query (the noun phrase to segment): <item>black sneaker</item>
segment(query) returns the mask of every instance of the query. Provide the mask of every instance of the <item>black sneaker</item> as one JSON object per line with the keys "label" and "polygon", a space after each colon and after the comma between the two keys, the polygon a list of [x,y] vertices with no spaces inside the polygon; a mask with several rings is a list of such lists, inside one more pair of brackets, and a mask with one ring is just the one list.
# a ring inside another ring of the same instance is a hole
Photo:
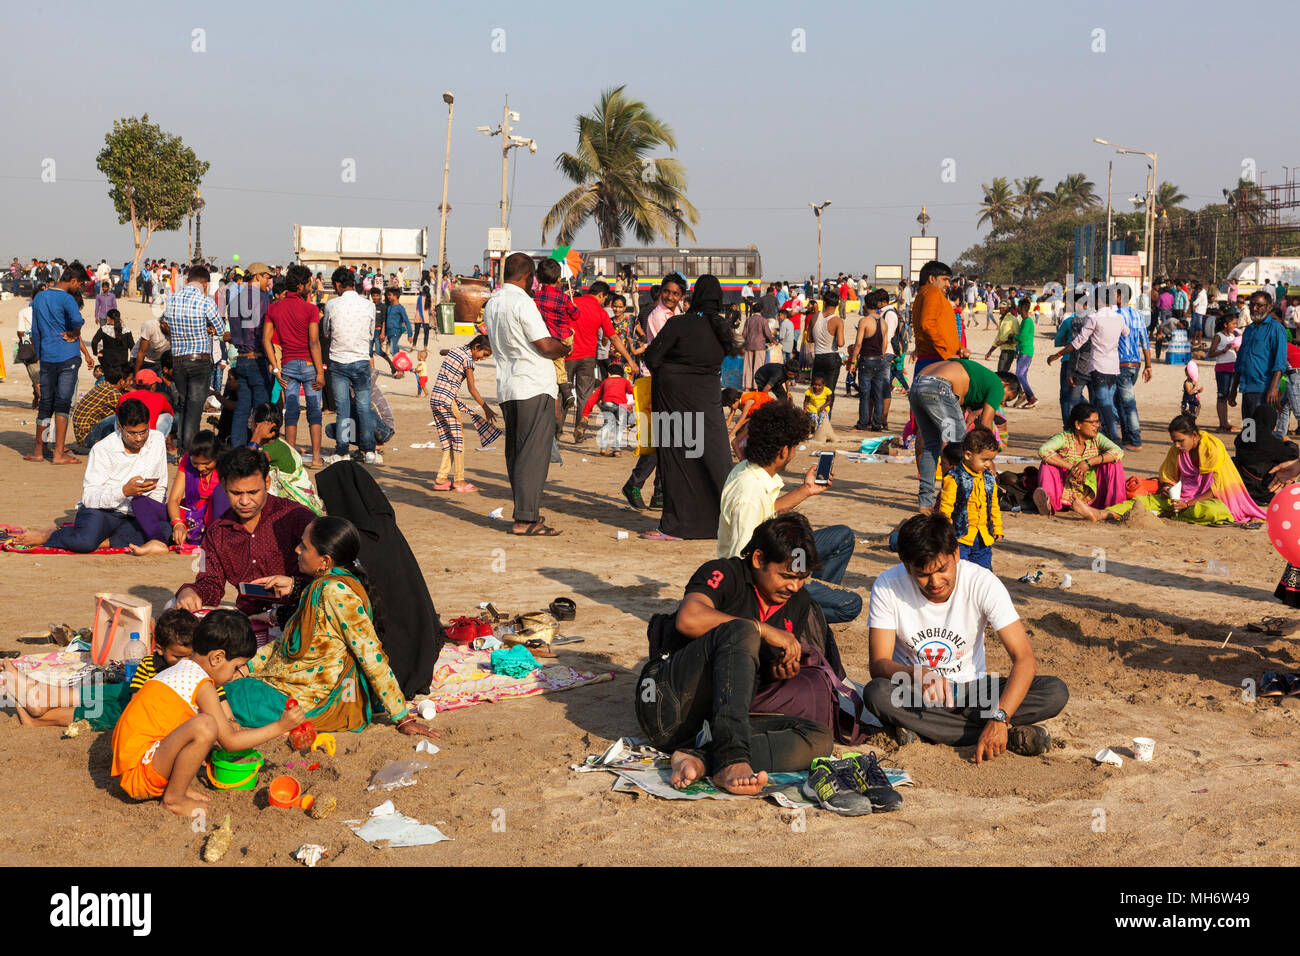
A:
{"label": "black sneaker", "polygon": [[[907,728],[900,725],[886,725],[886,731],[900,747],[917,742],[921,739],[919,734]],[[891,550],[896,550],[896,544],[891,541]]]}
{"label": "black sneaker", "polygon": [[663,506],[663,494],[659,491],[655,491],[652,496],[650,507],[653,510],[662,510]]}
{"label": "black sneaker", "polygon": [[864,754],[850,753],[843,754],[844,759],[853,761],[858,771],[856,778],[859,782],[859,792],[868,797],[874,811],[887,812],[901,808],[903,798],[892,785],[881,767],[875,753]]}
{"label": "black sneaker", "polygon": [[622,488],[622,493],[631,506],[639,510],[646,510],[646,505],[642,497],[640,488],[631,484],[630,480]]}
{"label": "black sneaker", "polygon": [[1016,754],[1024,756],[1038,756],[1047,752],[1051,746],[1051,740],[1050,733],[1040,725],[1025,725],[1011,728],[1008,733],[1008,750]]}
{"label": "black sneaker", "polygon": [[873,808],[870,800],[859,790],[854,778],[858,768],[851,760],[824,758],[817,758],[813,763],[802,789],[803,794],[823,809],[845,816],[857,816],[870,814]]}

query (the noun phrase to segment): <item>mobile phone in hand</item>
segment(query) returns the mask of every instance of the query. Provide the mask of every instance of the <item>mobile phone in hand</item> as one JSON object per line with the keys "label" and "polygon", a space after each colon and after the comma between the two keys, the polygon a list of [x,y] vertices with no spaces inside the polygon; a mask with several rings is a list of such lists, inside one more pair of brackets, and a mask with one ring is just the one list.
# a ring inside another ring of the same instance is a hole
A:
{"label": "mobile phone in hand", "polygon": [[275,598],[275,594],[272,589],[263,586],[250,583],[241,583],[237,585],[237,589],[240,594],[246,596],[273,599]]}
{"label": "mobile phone in hand", "polygon": [[819,455],[819,461],[814,481],[817,484],[823,485],[828,484],[832,474],[832,469],[836,452],[821,452]]}

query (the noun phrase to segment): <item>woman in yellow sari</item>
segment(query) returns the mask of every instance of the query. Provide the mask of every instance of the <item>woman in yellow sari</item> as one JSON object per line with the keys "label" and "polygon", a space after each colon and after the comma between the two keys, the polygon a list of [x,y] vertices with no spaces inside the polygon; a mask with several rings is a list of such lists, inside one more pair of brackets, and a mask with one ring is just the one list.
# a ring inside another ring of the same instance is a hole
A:
{"label": "woman in yellow sari", "polygon": [[[1192,418],[1180,414],[1170,423],[1169,430],[1172,444],[1158,474],[1159,494],[1139,495],[1134,501],[1141,501],[1147,509],[1161,516],[1197,524],[1243,523],[1264,520],[1265,514],[1250,496],[1231,456],[1221,440],[1208,431],[1199,429]],[[1130,500],[1108,509],[1122,515],[1133,507]],[[1176,486],[1177,495],[1168,494]]]}
{"label": "woman in yellow sari", "polygon": [[438,737],[438,733],[419,722],[409,707],[385,654],[367,577],[357,560],[361,541],[356,527],[344,518],[321,516],[307,526],[297,550],[300,571],[309,577],[272,576],[254,581],[284,597],[301,587],[301,599],[279,638],[264,647],[247,665],[252,677],[227,683],[226,692],[237,721],[244,726],[262,726],[256,721],[282,712],[288,699],[297,699],[319,731],[358,731],[370,724],[372,696],[395,722],[400,733]]}

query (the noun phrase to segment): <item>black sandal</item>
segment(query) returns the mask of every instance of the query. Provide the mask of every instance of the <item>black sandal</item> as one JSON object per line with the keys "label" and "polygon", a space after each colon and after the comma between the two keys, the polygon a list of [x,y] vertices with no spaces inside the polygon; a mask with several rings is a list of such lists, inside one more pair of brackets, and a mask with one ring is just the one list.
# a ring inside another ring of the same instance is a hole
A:
{"label": "black sandal", "polygon": [[558,621],[573,621],[576,617],[576,604],[572,599],[565,597],[558,597],[549,604],[549,610],[553,617]]}

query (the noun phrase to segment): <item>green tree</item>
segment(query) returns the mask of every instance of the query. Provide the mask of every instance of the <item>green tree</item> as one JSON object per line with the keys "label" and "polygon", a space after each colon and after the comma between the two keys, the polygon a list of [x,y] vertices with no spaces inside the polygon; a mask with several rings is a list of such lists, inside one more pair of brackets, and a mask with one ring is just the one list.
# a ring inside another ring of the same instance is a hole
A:
{"label": "green tree", "polygon": [[121,224],[131,223],[134,245],[130,295],[134,294],[141,261],[153,232],[178,230],[188,214],[197,190],[211,164],[199,160],[193,150],[185,145],[180,137],[165,132],[156,124],[150,123],[147,114],[116,120],[111,131],[105,135],[105,145],[97,157],[97,167],[109,179],[109,193]]}
{"label": "green tree", "polygon": [[556,243],[569,245],[587,220],[595,221],[601,247],[621,246],[626,229],[641,243],[646,245],[657,239],[672,241],[677,224],[688,239],[695,240],[691,225],[699,222],[698,210],[686,199],[686,171],[677,159],[650,156],[657,148],[677,149],[673,129],[649,111],[644,102],[626,97],[624,85],[604,91],[593,112],[577,117],[578,144],[575,152],[559,154],[555,165],[565,177],[576,185],[547,212],[542,224],[542,243],[550,231],[557,230]]}
{"label": "green tree", "polygon": [[1253,180],[1241,177],[1233,189],[1223,189],[1222,193],[1229,209],[1248,223],[1255,224],[1262,222],[1265,217],[1264,207],[1266,199],[1263,189]]}
{"label": "green tree", "polygon": [[1024,178],[1016,180],[1017,194],[1015,198],[1018,206],[1024,215],[1032,217],[1038,213],[1043,207],[1048,194],[1042,190],[1043,179],[1039,176],[1028,176]]}
{"label": "green tree", "polygon": [[1084,173],[1069,174],[1058,185],[1057,190],[1061,195],[1067,208],[1073,211],[1083,210],[1101,205],[1101,199],[1096,195],[1095,184],[1088,180]]}
{"label": "green tree", "polygon": [[1016,198],[1006,177],[995,177],[990,184],[982,185],[984,199],[981,205],[981,212],[977,220],[977,227],[988,223],[991,227],[991,232],[995,232],[1006,224],[1012,218],[1017,207]]}
{"label": "green tree", "polygon": [[[1155,200],[1157,217],[1164,213],[1175,214],[1182,211],[1182,204],[1187,198],[1186,194],[1182,193],[1177,186],[1168,182],[1162,182],[1157,189]],[[1141,209],[1145,208],[1145,196],[1141,201],[1137,203],[1137,208]]]}

